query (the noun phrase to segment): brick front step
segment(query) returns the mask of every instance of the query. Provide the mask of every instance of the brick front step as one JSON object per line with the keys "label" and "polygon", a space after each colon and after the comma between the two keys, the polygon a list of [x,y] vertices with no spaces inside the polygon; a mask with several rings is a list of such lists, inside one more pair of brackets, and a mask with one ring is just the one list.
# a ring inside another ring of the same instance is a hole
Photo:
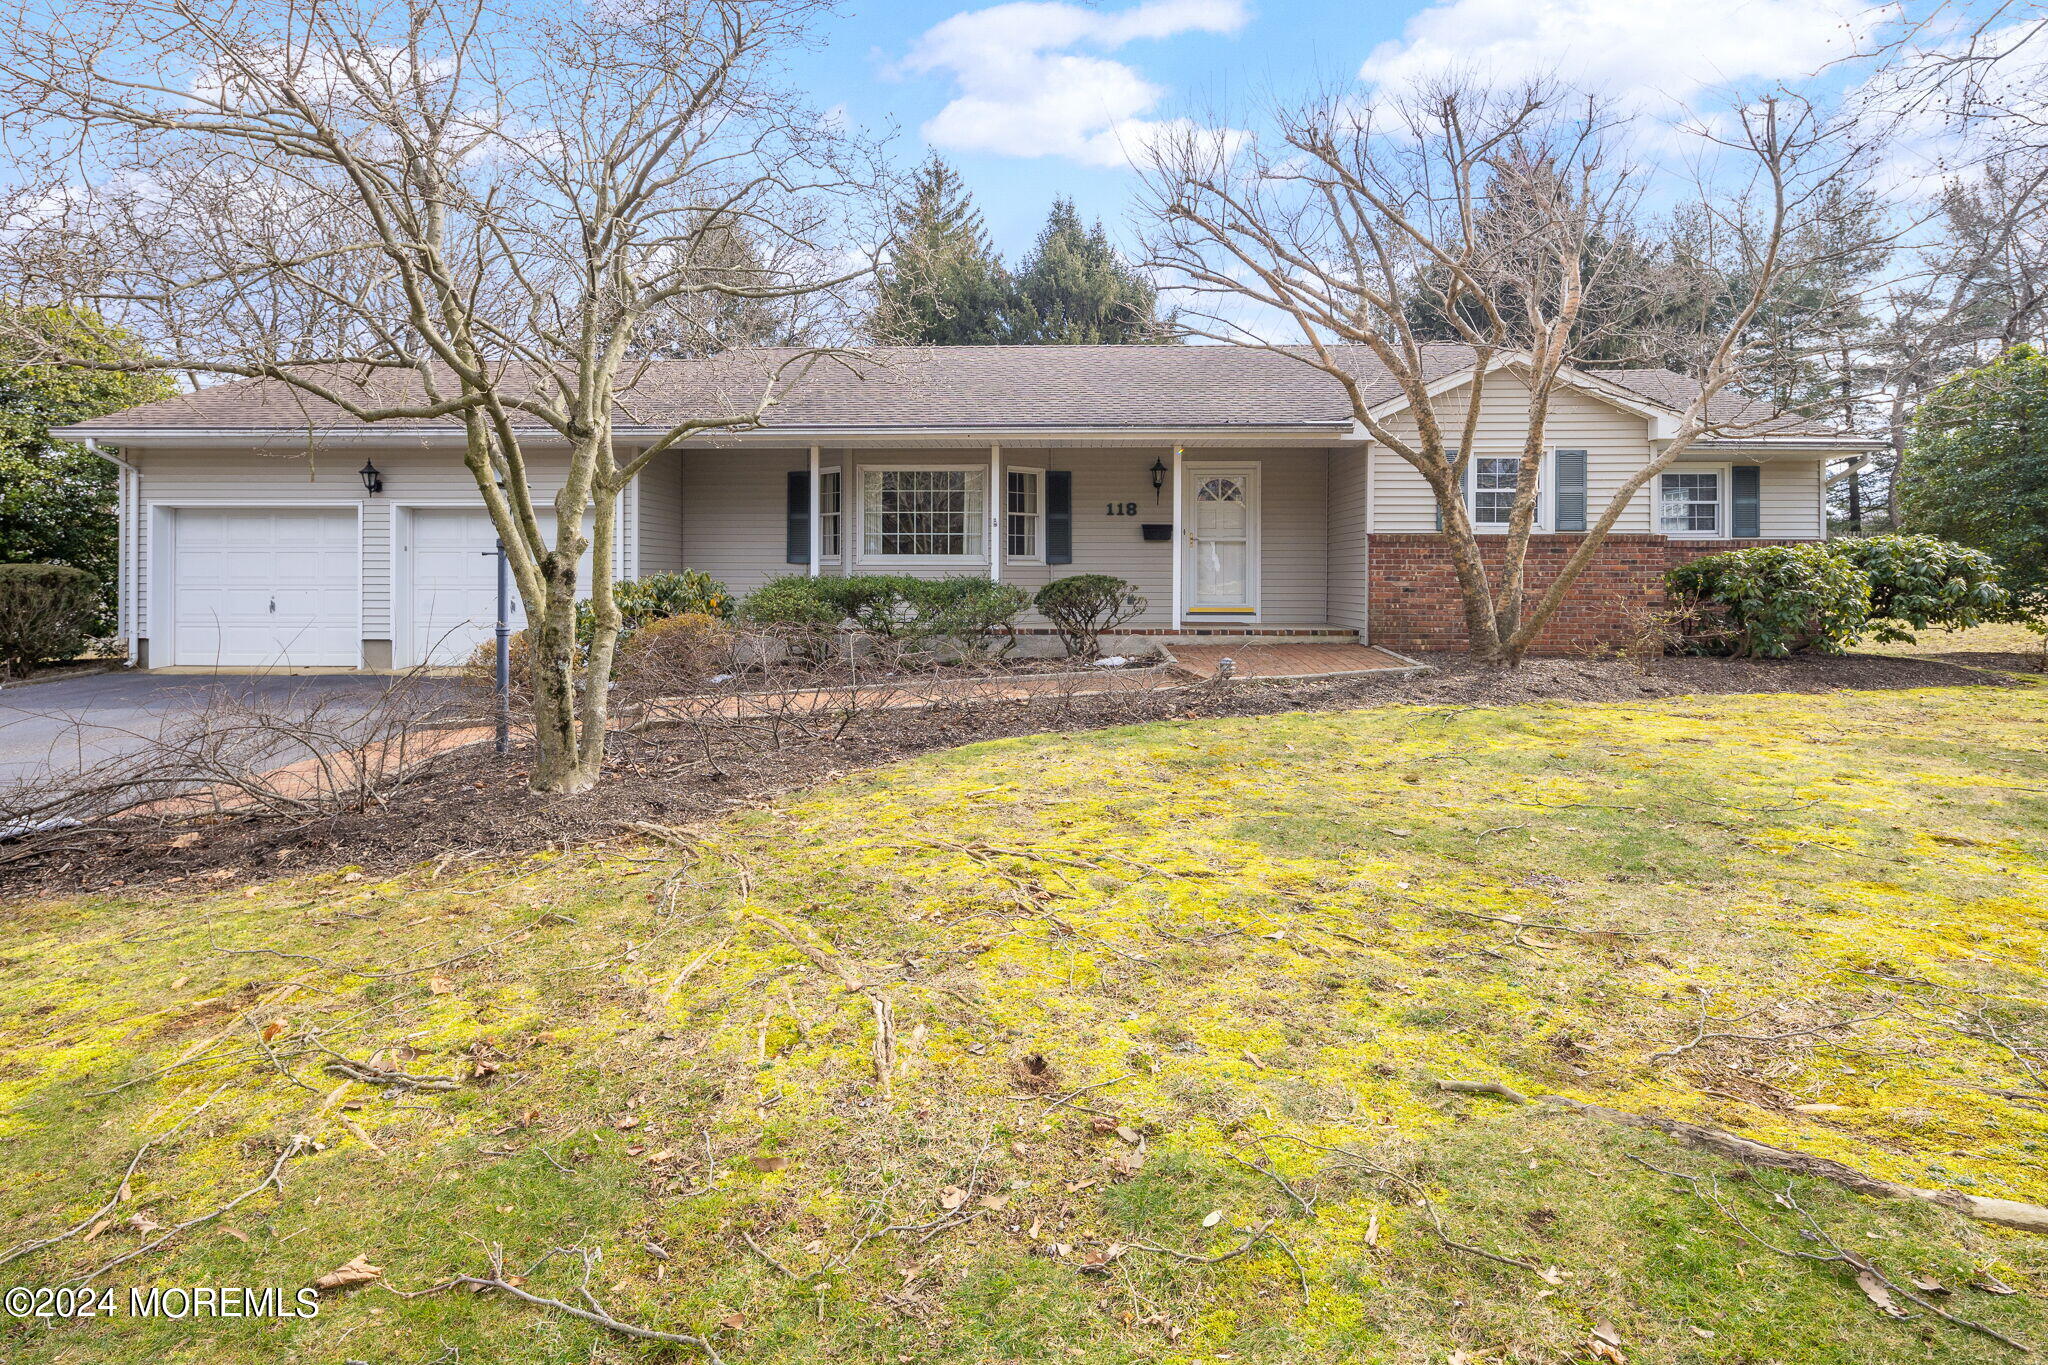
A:
{"label": "brick front step", "polygon": [[[1567,654],[1608,649],[1630,642],[1667,603],[1663,576],[1671,567],[1702,555],[1761,545],[1792,545],[1806,542],[1785,539],[1675,540],[1659,534],[1610,534],[1538,638],[1535,653]],[[1460,650],[1466,647],[1463,608],[1445,537],[1439,533],[1375,533],[1369,537],[1369,640],[1395,650]],[[1569,533],[1532,536],[1525,562],[1526,600],[1533,601],[1585,537]],[[1499,539],[1481,537],[1481,553],[1490,575],[1497,575],[1503,554]]]}

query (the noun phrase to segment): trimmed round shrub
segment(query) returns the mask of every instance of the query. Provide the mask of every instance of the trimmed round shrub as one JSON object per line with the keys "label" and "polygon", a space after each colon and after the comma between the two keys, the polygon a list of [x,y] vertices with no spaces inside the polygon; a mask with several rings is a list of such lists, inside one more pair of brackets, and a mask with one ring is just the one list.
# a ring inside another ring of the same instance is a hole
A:
{"label": "trimmed round shrub", "polygon": [[1667,573],[1667,582],[1679,601],[1677,619],[1684,622],[1686,646],[1695,652],[1778,659],[1803,650],[1837,655],[1861,634],[1870,612],[1870,582],[1863,572],[1822,545],[1751,547],[1698,558]]}
{"label": "trimmed round shrub", "polygon": [[1930,627],[1960,629],[2003,617],[2009,605],[2008,593],[2000,586],[1997,564],[1985,553],[1931,536],[1888,534],[1831,542],[1831,553],[1860,570],[1869,581],[1871,634],[1879,641],[1915,642],[1913,631]]}
{"label": "trimmed round shrub", "polygon": [[915,581],[907,596],[913,615],[909,629],[923,642],[950,641],[971,652],[984,653],[999,633],[1004,639],[1003,654],[1015,646],[1015,620],[1033,599],[1027,590],[981,577],[953,577]]}
{"label": "trimmed round shrub", "polygon": [[1127,580],[1105,574],[1080,574],[1053,580],[1038,590],[1034,600],[1038,612],[1057,630],[1070,657],[1095,658],[1099,653],[1099,636],[1144,612],[1146,601]]}
{"label": "trimmed round shrub", "polygon": [[[511,700],[515,711],[530,706],[533,700],[532,673],[534,650],[532,638],[527,630],[517,630],[508,636],[508,669]],[[494,638],[482,641],[461,667],[458,676],[464,686],[488,698],[494,698],[496,689],[496,643]]]}
{"label": "trimmed round shrub", "polygon": [[791,575],[771,579],[739,601],[737,612],[740,619],[754,624],[835,628],[845,617],[845,613],[823,586],[835,580]]}
{"label": "trimmed round shrub", "polygon": [[821,577],[815,580],[823,597],[837,608],[840,620],[850,620],[858,629],[883,638],[892,638],[900,634],[914,634],[917,614],[914,599],[925,581],[908,575],[867,574],[839,577]]}
{"label": "trimmed round shrub", "polygon": [[39,564],[0,564],[0,675],[24,676],[38,664],[74,658],[84,649],[102,607],[101,587],[94,575],[69,565]]}

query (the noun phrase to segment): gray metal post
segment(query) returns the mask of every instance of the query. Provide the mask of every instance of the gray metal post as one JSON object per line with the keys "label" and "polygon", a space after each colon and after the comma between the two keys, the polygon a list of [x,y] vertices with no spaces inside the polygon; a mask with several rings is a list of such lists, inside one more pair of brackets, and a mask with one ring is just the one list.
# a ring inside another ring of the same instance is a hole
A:
{"label": "gray metal post", "polygon": [[509,651],[510,623],[510,587],[508,558],[501,538],[496,545],[497,567],[497,617],[495,631],[496,753],[502,756],[510,752],[510,668]]}

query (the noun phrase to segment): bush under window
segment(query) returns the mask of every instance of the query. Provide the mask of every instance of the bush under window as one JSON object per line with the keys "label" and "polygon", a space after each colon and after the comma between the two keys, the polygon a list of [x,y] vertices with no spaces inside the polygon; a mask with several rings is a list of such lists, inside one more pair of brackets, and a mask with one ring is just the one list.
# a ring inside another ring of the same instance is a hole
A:
{"label": "bush under window", "polygon": [[1069,656],[1094,659],[1099,653],[1099,635],[1142,614],[1147,602],[1127,580],[1104,574],[1078,574],[1054,580],[1038,590],[1035,600],[1036,609],[1057,630]]}
{"label": "bush under window", "polygon": [[38,664],[71,659],[83,651],[102,606],[99,583],[91,574],[74,567],[52,564],[0,564],[0,676],[24,676]]}
{"label": "bush under window", "polygon": [[1669,572],[1666,579],[1678,601],[1677,619],[1683,623],[1685,647],[1695,652],[1778,659],[1803,650],[1838,655],[1862,633],[1870,613],[1870,581],[1861,570],[1823,545],[1815,545],[1751,547],[1698,558]]}

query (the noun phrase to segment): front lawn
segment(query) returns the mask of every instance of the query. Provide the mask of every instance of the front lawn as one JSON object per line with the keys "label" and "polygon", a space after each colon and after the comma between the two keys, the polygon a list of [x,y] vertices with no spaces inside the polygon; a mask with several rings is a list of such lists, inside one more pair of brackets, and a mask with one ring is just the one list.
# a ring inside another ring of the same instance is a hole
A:
{"label": "front lawn", "polygon": [[1835,1254],[1871,1264],[1955,1318],[2048,1349],[2048,1246],[1920,1201],[1863,1198],[1829,1181],[1747,1170],[1644,1130],[1437,1083],[1478,1083],[1710,1125],[1909,1185],[2048,1203],[2048,845],[2048,690],[1987,688],[1507,707],[1389,708],[1170,723],[992,742],[926,756],[661,840],[385,878],[338,873],[173,898],[104,896],[9,907],[0,937],[0,1245],[70,1235],[5,1266],[7,1284],[52,1284],[91,1273],[259,1186],[280,1156],[279,1181],[91,1283],[300,1288],[360,1255],[382,1272],[303,1319],[0,1324],[7,1360],[499,1362],[704,1359],[698,1347],[643,1343],[497,1292],[394,1296],[502,1264],[526,1292],[584,1307],[573,1247],[600,1252],[587,1287],[619,1321],[706,1338],[727,1362],[1869,1362],[2019,1359],[2015,1349],[1907,1302],[1885,1315]]}

